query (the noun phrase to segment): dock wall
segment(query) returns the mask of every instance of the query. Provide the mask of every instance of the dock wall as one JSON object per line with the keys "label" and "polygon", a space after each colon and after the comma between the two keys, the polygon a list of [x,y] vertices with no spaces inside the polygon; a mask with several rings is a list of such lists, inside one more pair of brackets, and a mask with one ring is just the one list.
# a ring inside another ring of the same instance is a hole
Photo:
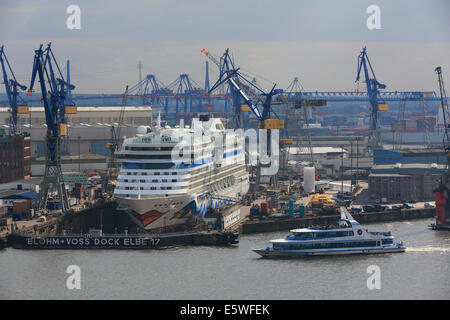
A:
{"label": "dock wall", "polygon": [[[335,224],[339,217],[339,215],[331,215],[327,216],[308,216],[300,218],[284,219],[286,218],[260,221],[248,221],[242,224],[239,230],[239,234],[246,234],[266,232],[283,231],[298,228],[302,228],[314,225],[322,225]],[[389,211],[352,214],[355,219],[362,224],[377,223],[382,222],[429,218],[435,217],[435,208],[427,208],[423,209],[412,209],[397,211]]]}

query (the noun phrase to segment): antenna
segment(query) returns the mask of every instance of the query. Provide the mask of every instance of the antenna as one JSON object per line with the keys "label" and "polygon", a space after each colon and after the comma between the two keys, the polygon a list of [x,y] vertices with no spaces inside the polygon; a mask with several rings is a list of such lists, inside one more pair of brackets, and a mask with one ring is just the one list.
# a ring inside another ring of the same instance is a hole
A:
{"label": "antenna", "polygon": [[141,61],[139,61],[137,67],[139,70],[139,76],[138,74],[139,78],[139,86],[138,90],[139,94],[142,94],[142,71],[143,65]]}

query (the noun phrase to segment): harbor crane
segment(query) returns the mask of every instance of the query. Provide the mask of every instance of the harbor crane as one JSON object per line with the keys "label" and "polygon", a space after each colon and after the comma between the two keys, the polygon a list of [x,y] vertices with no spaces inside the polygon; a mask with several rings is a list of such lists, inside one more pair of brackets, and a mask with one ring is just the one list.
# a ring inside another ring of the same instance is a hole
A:
{"label": "harbor crane", "polygon": [[381,105],[378,103],[379,95],[380,97],[379,90],[381,89],[385,89],[386,85],[381,83],[377,80],[368,56],[367,55],[366,48],[365,46],[358,57],[358,66],[357,71],[356,82],[358,83],[360,79],[361,71],[365,72],[364,73],[365,81],[367,89],[368,96],[371,107],[370,120],[369,134],[368,141],[368,150],[369,154],[373,154],[374,150],[378,149],[382,149],[382,142],[380,132],[380,128],[378,114],[379,108],[385,108],[385,104]]}
{"label": "harbor crane", "polygon": [[[7,96],[11,111],[11,116],[9,128],[10,134],[15,134],[18,132],[17,121],[18,113],[29,114],[29,107],[25,105],[19,106],[18,101],[19,94],[19,90],[26,91],[27,87],[18,83],[15,76],[4,50],[4,46],[0,46],[0,61],[2,69],[3,79]],[[8,70],[11,75],[11,79],[8,78]]]}
{"label": "harbor crane", "polygon": [[46,209],[50,188],[52,186],[56,189],[63,214],[69,211],[69,205],[66,187],[63,179],[61,165],[61,141],[63,137],[67,135],[67,127],[65,117],[66,113],[76,113],[76,106],[65,106],[66,95],[68,86],[73,90],[75,86],[66,82],[57,62],[50,43],[44,50],[42,43],[35,53],[31,81],[27,95],[31,95],[37,75],[39,81],[45,113],[45,118],[47,127],[46,140],[46,151],[44,179],[41,185],[39,201],[39,209],[42,210]]}
{"label": "harbor crane", "polygon": [[442,73],[442,68],[440,66],[434,69],[438,76],[438,79],[440,94],[441,105],[443,118],[444,130],[443,145],[447,161],[446,169],[441,178],[440,186],[438,188],[435,192],[436,204],[436,224],[431,226],[435,229],[443,229],[450,230],[450,199],[449,195],[450,185],[450,129],[449,124],[450,116],[448,104],[448,100],[446,95]]}
{"label": "harbor crane", "polygon": [[[258,129],[267,130],[266,157],[272,157],[276,154],[271,149],[271,141],[272,134],[271,130],[284,128],[284,120],[271,119],[272,113],[276,115],[271,108],[273,96],[282,93],[283,89],[275,89],[276,85],[267,93],[257,86],[255,81],[249,80],[239,71],[240,69],[234,65],[229,53],[229,49],[226,49],[219,61],[205,49],[200,51],[207,56],[219,69],[219,78],[211,88],[208,93],[212,92],[227,81],[232,93],[234,109],[234,116],[233,120],[235,128],[243,128],[243,116],[242,112],[247,108],[252,112],[259,121]],[[265,159],[261,159],[263,155],[259,155],[255,185],[255,192],[259,189],[261,174],[261,168],[272,165],[270,160],[266,165],[262,163]],[[271,176],[271,185],[276,187],[278,182],[276,175]],[[274,163],[278,172],[279,163],[279,159],[275,159]],[[262,105],[262,113],[256,106],[261,103]],[[241,98],[245,102],[241,105]]]}
{"label": "harbor crane", "polygon": [[115,159],[115,152],[119,149],[120,145],[120,137],[121,127],[123,126],[123,122],[125,110],[127,102],[128,94],[128,84],[123,95],[121,107],[117,124],[117,128],[114,123],[111,127],[111,142],[106,144],[106,147],[110,150],[111,158],[109,164],[109,169],[111,170],[115,169],[117,165]]}

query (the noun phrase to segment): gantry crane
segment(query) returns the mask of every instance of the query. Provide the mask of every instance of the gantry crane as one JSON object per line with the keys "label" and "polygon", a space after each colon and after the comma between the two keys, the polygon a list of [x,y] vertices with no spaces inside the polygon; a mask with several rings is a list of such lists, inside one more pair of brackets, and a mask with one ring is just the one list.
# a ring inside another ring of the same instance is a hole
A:
{"label": "gantry crane", "polygon": [[371,105],[370,122],[368,142],[368,150],[369,154],[373,154],[373,151],[377,149],[382,149],[382,142],[380,133],[378,113],[379,109],[379,105],[378,101],[380,89],[385,89],[387,86],[381,83],[377,80],[366,51],[366,47],[365,46],[358,57],[358,64],[356,80],[355,82],[359,82],[360,78],[361,71],[363,70],[370,104]]}
{"label": "gantry crane", "polygon": [[438,80],[440,92],[441,105],[443,118],[444,130],[443,145],[447,161],[446,169],[441,178],[440,187],[435,191],[436,207],[436,224],[431,226],[435,229],[443,229],[450,230],[450,200],[449,196],[450,184],[450,129],[449,124],[450,116],[447,98],[445,90],[441,67],[440,66],[435,69],[435,71],[438,75]]}
{"label": "gantry crane", "polygon": [[[0,61],[2,69],[3,76],[3,80],[5,87],[6,93],[11,110],[11,118],[10,122],[9,127],[10,134],[16,134],[18,131],[17,123],[17,119],[18,113],[28,114],[29,110],[28,106],[23,105],[18,107],[18,102],[19,90],[25,91],[27,87],[18,83],[6,55],[4,50],[4,46],[0,46]],[[11,79],[8,78],[8,69],[11,75]]]}
{"label": "gantry crane", "polygon": [[60,201],[62,212],[68,212],[69,206],[67,192],[63,179],[61,165],[61,138],[67,135],[67,129],[65,116],[67,112],[75,113],[76,106],[65,106],[65,97],[68,85],[72,89],[76,87],[65,81],[49,43],[45,50],[42,44],[35,52],[31,81],[27,95],[29,95],[33,92],[33,88],[37,75],[38,77],[44,106],[47,129],[46,138],[46,151],[45,172],[43,181],[41,185],[39,203],[39,209],[42,210],[46,209],[50,187],[55,187]]}
{"label": "gantry crane", "polygon": [[[272,158],[272,161],[263,161],[261,153],[258,160],[256,180],[255,183],[255,192],[259,189],[261,174],[261,167],[267,167],[271,166],[271,162],[276,166],[278,172],[279,159],[274,159],[275,153],[274,149],[272,153],[271,146],[272,134],[271,130],[275,130],[284,128],[284,120],[270,119],[273,112],[271,107],[273,96],[282,93],[283,89],[275,89],[275,84],[268,94],[257,86],[255,82],[246,78],[243,74],[239,72],[239,68],[235,67],[227,49],[220,59],[220,62],[204,48],[201,52],[217,65],[219,69],[219,78],[211,88],[208,93],[210,93],[227,81],[232,93],[234,108],[234,128],[244,128],[242,115],[243,107],[241,104],[241,98],[245,104],[260,122],[257,128],[267,130],[266,156]],[[277,175],[271,176],[271,185],[276,187],[278,183]],[[262,103],[262,112],[257,108],[258,103]]]}

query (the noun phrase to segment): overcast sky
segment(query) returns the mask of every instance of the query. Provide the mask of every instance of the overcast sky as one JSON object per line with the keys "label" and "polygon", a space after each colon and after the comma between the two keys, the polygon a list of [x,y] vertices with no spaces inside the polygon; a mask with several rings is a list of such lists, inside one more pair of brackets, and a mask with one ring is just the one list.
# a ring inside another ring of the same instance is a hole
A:
{"label": "overcast sky", "polygon": [[[50,41],[60,64],[65,69],[66,58],[71,60],[72,82],[78,87],[74,93],[121,93],[126,85],[134,85],[138,79],[138,60],[143,62],[143,74],[154,74],[166,85],[183,73],[188,73],[199,85],[204,85],[205,57],[199,52],[203,47],[219,56],[227,47],[232,51],[237,65],[244,71],[255,75],[262,86],[268,88],[272,82],[283,89],[297,76],[306,90],[355,90],[355,83],[357,57],[363,46],[367,46],[368,53],[379,81],[387,85],[387,90],[437,90],[437,78],[433,70],[438,64],[443,66],[446,83],[450,87],[450,1],[446,0],[310,0],[176,0],[135,0],[119,1],[97,0],[28,0],[0,0],[0,44],[5,44],[5,50],[19,80],[28,87],[35,48]],[[81,30],[70,30],[65,26],[68,15],[65,8],[76,3],[81,9]],[[381,30],[369,30],[366,25],[367,17],[366,8],[374,3],[381,8]],[[215,68],[210,64],[212,83],[217,75]]]}

